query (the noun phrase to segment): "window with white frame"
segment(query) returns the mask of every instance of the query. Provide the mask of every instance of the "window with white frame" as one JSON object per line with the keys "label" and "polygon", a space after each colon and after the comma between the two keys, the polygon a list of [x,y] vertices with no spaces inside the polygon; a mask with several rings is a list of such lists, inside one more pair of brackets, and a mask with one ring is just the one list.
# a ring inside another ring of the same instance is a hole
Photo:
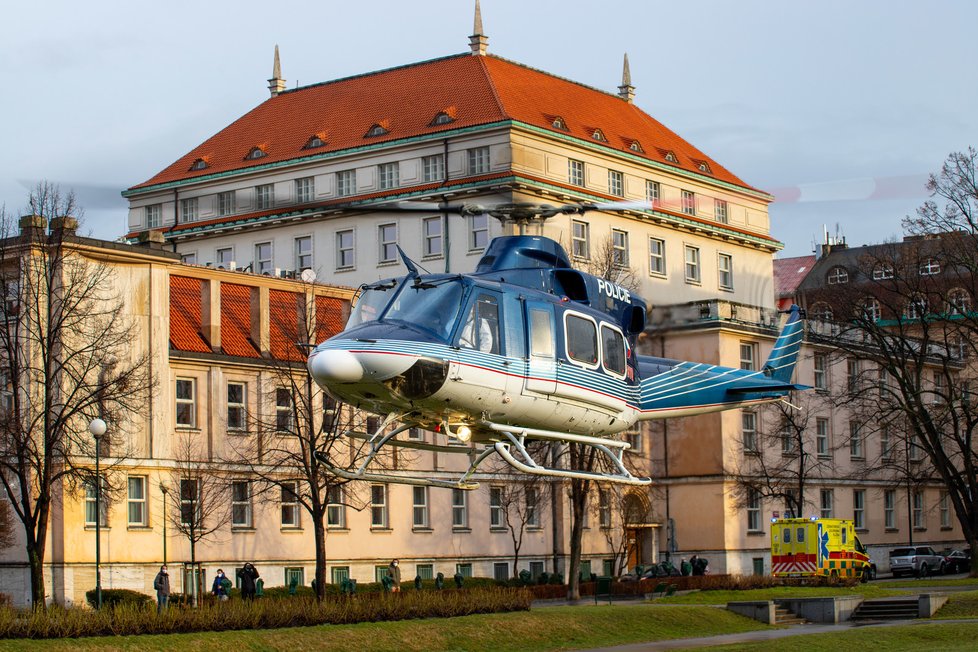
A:
{"label": "window with white frame", "polygon": [[423,249],[425,257],[437,257],[443,255],[443,222],[441,217],[431,217],[423,219]]}
{"label": "window with white frame", "polygon": [[445,177],[444,173],[445,167],[443,154],[422,157],[422,167],[423,181],[427,183],[442,181]]}
{"label": "window with white frame", "polygon": [[745,453],[755,453],[759,451],[757,437],[757,414],[752,411],[742,411],[742,436],[743,448]]}
{"label": "window with white frame", "polygon": [[950,504],[948,491],[941,491],[939,498],[939,505],[940,527],[943,529],[951,528]]}
{"label": "window with white frame", "polygon": [[198,198],[192,198],[182,199],[180,203],[181,207],[181,217],[183,222],[193,222],[197,220],[199,215],[198,204]]}
{"label": "window with white frame", "polygon": [[220,248],[216,250],[216,263],[219,267],[226,268],[234,259],[233,248],[228,247],[226,248]]}
{"label": "window with white frame", "polygon": [[917,490],[912,493],[912,520],[914,529],[926,529],[926,525],[924,507],[924,497],[922,491]]}
{"label": "window with white frame", "polygon": [[732,258],[732,254],[718,253],[718,282],[720,289],[727,290],[732,290],[734,286]]}
{"label": "window with white frame", "polygon": [[833,518],[833,513],[834,495],[832,489],[820,489],[820,514],[821,518]]}
{"label": "window with white frame", "polygon": [[147,228],[153,229],[154,228],[159,228],[162,224],[162,204],[153,204],[145,207],[145,217]]}
{"label": "window with white frame", "polygon": [[255,187],[255,206],[256,210],[263,210],[272,208],[274,204],[274,184],[263,184]]}
{"label": "window with white frame", "polygon": [[761,531],[761,496],[758,490],[752,488],[748,489],[747,504],[747,528],[749,532],[757,532]]}
{"label": "window with white frame", "polygon": [[816,420],[816,454],[820,457],[826,457],[830,456],[830,446],[829,419],[818,417]]}
{"label": "window with white frame", "polygon": [[275,420],[277,432],[290,432],[294,425],[294,407],[292,394],[288,388],[282,387],[277,387],[275,397]]}
{"label": "window with white frame", "polygon": [[611,499],[610,492],[599,488],[599,526],[603,528],[611,528]]}
{"label": "window with white frame", "polygon": [[452,527],[458,529],[463,529],[468,527],[468,523],[467,500],[468,492],[462,489],[454,488],[452,491]]}
{"label": "window with white frame", "polygon": [[827,366],[827,358],[826,354],[816,352],[813,356],[814,380],[815,389],[824,391],[828,389]]}
{"label": "window with white frame", "polygon": [[428,487],[422,487],[416,486],[412,487],[413,509],[413,526],[416,528],[425,528],[429,527],[428,503]]}
{"label": "window with white frame", "polygon": [[294,239],[295,261],[295,270],[300,272],[313,267],[313,247],[312,236],[301,236]]}
{"label": "window with white frame", "polygon": [[659,182],[650,180],[646,180],[646,198],[653,207],[657,206],[661,198],[661,188]]}
{"label": "window with white frame", "polygon": [[933,378],[932,403],[936,405],[940,405],[946,402],[947,398],[945,377],[943,371],[935,371]]}
{"label": "window with white frame", "polygon": [[545,570],[545,566],[544,562],[540,561],[530,561],[529,564],[529,568],[533,581],[535,581],[543,574]]}
{"label": "window with white frame", "polygon": [[844,267],[840,266],[836,266],[831,268],[826,278],[829,285],[842,284],[847,284],[849,279],[848,270]]}
{"label": "window with white frame", "polygon": [[490,522],[490,528],[500,528],[504,526],[503,501],[503,497],[504,487],[494,486],[489,488]]}
{"label": "window with white frame", "polygon": [[349,580],[350,576],[350,566],[331,566],[331,584],[337,585]]}
{"label": "window with white frame", "polygon": [[919,272],[921,276],[940,274],[941,266],[938,260],[933,258],[929,258],[919,265]]}
{"label": "window with white frame", "polygon": [[397,226],[394,222],[387,224],[383,224],[378,226],[379,263],[395,262],[397,259]]}
{"label": "window with white frame", "polygon": [[852,420],[849,424],[850,428],[850,455],[851,459],[864,459],[862,424]]}
{"label": "window with white frame", "polygon": [[456,563],[456,572],[464,578],[472,578],[472,563]]}
{"label": "window with white frame", "polygon": [[866,528],[865,515],[865,502],[866,492],[862,489],[855,489],[853,492],[853,525],[856,530],[862,530]]}
{"label": "window with white frame", "polygon": [[884,461],[888,461],[892,459],[893,453],[893,441],[891,433],[891,426],[885,422],[880,428],[881,459]]}
{"label": "window with white frame", "polygon": [[617,267],[627,267],[629,264],[629,254],[628,233],[622,230],[612,229],[612,263]]}
{"label": "window with white frame", "polygon": [[227,382],[227,429],[230,431],[241,431],[245,429],[246,404],[246,387],[244,383],[236,382]]}
{"label": "window with white frame", "polygon": [[847,358],[847,388],[849,392],[854,392],[858,390],[861,383],[861,361],[856,358]]}
{"label": "window with white frame", "polygon": [[284,572],[285,586],[289,587],[293,586],[300,587],[304,586],[304,567],[285,567]]}
{"label": "window with white frame", "polygon": [[336,232],[336,265],[337,269],[352,269],[355,265],[354,231],[351,229]]}
{"label": "window with white frame", "polygon": [[185,253],[181,255],[181,262],[184,264],[193,265],[197,264],[197,256],[196,252],[191,252],[189,253]]}
{"label": "window with white frame", "polygon": [[756,370],[756,355],[757,347],[756,343],[750,342],[741,342],[739,346],[740,356],[740,368],[744,370]]}
{"label": "window with white frame", "polygon": [[525,487],[526,515],[526,523],[528,527],[540,527],[541,523],[541,517],[539,507],[539,491],[533,487]]}
{"label": "window with white frame", "polygon": [[489,172],[489,146],[467,149],[468,169],[468,174],[483,174]]}
{"label": "window with white frame", "polygon": [[884,491],[884,527],[887,529],[896,529],[896,515],[895,511],[896,503],[896,490],[888,489]]}
{"label": "window with white frame", "polygon": [[624,441],[629,444],[630,448],[628,450],[633,453],[641,453],[643,450],[642,428],[641,423],[636,423],[635,425],[622,433]]}
{"label": "window with white frame", "polygon": [[872,276],[873,280],[881,280],[892,279],[894,275],[894,269],[892,265],[885,263],[877,263],[873,269]]}
{"label": "window with white frame", "polygon": [[371,485],[371,527],[376,528],[388,528],[388,515],[387,486],[382,484]]}
{"label": "window with white frame", "polygon": [[128,498],[127,502],[128,526],[142,527],[146,526],[148,522],[147,513],[147,478],[144,476],[128,476]]}
{"label": "window with white frame", "polygon": [[487,215],[474,215],[469,217],[469,234],[468,243],[470,251],[484,250],[488,243],[489,224]]}
{"label": "window with white frame", "polygon": [[235,198],[235,192],[233,191],[223,192],[218,194],[218,211],[220,216],[233,215],[236,209]]}
{"label": "window with white frame", "polygon": [[191,478],[182,478],[180,481],[180,498],[181,504],[180,523],[186,525],[199,525],[199,521],[201,517],[201,507],[199,503],[200,489],[200,480]]}
{"label": "window with white frame", "polygon": [[919,438],[916,434],[910,436],[909,441],[909,457],[911,462],[919,462],[923,460],[924,456],[924,448],[919,443]]}
{"label": "window with white frame", "polygon": [[589,259],[590,255],[589,240],[589,224],[585,221],[572,220],[572,253],[575,258],[585,259]]}
{"label": "window with white frame", "polygon": [[196,426],[196,411],[195,380],[188,378],[176,378],[176,427],[193,428]]}
{"label": "window with white frame", "polygon": [[967,315],[971,310],[971,297],[968,291],[962,288],[955,288],[948,292],[947,296],[948,312],[951,315]]}
{"label": "window with white frame", "polygon": [[330,485],[327,491],[327,527],[341,529],[346,527],[346,507],[344,503],[344,491],[342,485]]}
{"label": "window with white frame", "polygon": [[665,250],[665,241],[659,238],[649,237],[649,266],[650,274],[660,276],[666,275]]}
{"label": "window with white frame", "polygon": [[863,300],[863,316],[867,321],[875,323],[875,322],[880,320],[881,316],[881,307],[880,302],[876,299],[871,297]]}
{"label": "window with white frame", "polygon": [[684,249],[685,253],[685,279],[687,283],[700,283],[701,278],[700,255],[700,250],[696,247],[686,245]]}
{"label": "window with white frame", "polygon": [[314,177],[303,177],[295,180],[295,197],[297,203],[307,203],[313,201],[315,193]]}
{"label": "window with white frame", "polygon": [[690,215],[696,215],[696,204],[695,195],[692,191],[682,190],[681,197],[682,213]]}
{"label": "window with white frame", "polygon": [[[102,527],[107,527],[108,505],[106,491],[107,485],[104,477],[100,476],[100,495],[96,497],[96,485],[94,479],[87,479],[84,481],[85,501],[85,525],[94,527],[96,524],[96,514],[99,514],[99,525]],[[101,509],[97,509],[96,504],[97,497]]]}
{"label": "window with white frame", "polygon": [[281,528],[300,528],[300,506],[296,481],[287,481],[280,484],[280,496]]}
{"label": "window with white frame", "polygon": [[608,193],[612,195],[620,197],[624,195],[623,178],[623,174],[621,171],[613,170],[608,170]]}
{"label": "window with white frame", "polygon": [[231,521],[233,527],[251,527],[252,523],[252,508],[251,483],[246,480],[237,480],[232,482],[232,502],[231,506],[232,510],[232,516]]}
{"label": "window with white frame", "polygon": [[728,205],[726,201],[717,199],[715,201],[715,218],[718,223],[727,224],[728,222]]}
{"label": "window with white frame", "polygon": [[356,191],[356,170],[344,170],[336,172],[336,193],[338,197],[350,196],[354,195]]}
{"label": "window with white frame", "polygon": [[273,261],[272,254],[272,243],[269,242],[255,244],[255,255],[254,272],[258,274],[271,274]]}
{"label": "window with white frame", "polygon": [[409,429],[407,439],[415,441],[425,441],[425,432],[422,428],[414,427]]}
{"label": "window with white frame", "polygon": [[390,162],[378,165],[378,183],[381,190],[398,188],[399,184],[399,162]]}
{"label": "window with white frame", "polygon": [[416,564],[416,575],[423,580],[430,580],[434,579],[434,569],[433,564],[428,563],[426,564]]}
{"label": "window with white frame", "polygon": [[584,166],[583,161],[568,159],[568,183],[572,185],[583,187],[585,185]]}
{"label": "window with white frame", "polygon": [[797,448],[796,438],[797,434],[794,428],[790,422],[784,421],[781,426],[779,437],[782,443],[782,455],[792,455],[796,454]]}

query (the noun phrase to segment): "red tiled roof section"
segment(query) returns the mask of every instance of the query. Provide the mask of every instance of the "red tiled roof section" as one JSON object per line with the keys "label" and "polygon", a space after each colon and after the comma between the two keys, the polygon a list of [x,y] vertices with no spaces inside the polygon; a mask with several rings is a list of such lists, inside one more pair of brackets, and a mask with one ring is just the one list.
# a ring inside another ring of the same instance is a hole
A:
{"label": "red tiled roof section", "polygon": [[344,326],[345,301],[337,298],[320,296],[316,298],[317,344],[342,331]]}
{"label": "red tiled roof section", "polygon": [[211,350],[201,334],[202,317],[201,312],[201,279],[178,276],[170,276],[170,331],[169,336],[171,348],[180,351],[210,353]]}
{"label": "red tiled roof section", "polygon": [[250,340],[251,312],[250,287],[228,283],[221,283],[221,341],[223,352],[228,355],[246,357],[259,358],[260,354]]}
{"label": "red tiled roof section", "polygon": [[[136,188],[376,143],[511,119],[594,142],[584,125],[642,143],[646,154],[633,152],[617,139],[606,145],[660,162],[656,148],[674,151],[678,158],[677,167],[698,173],[694,160],[708,161],[714,178],[750,189],[742,180],[636,106],[616,96],[494,56],[473,56],[466,54],[433,60],[302,88],[270,98]],[[455,121],[442,125],[431,125],[432,117],[447,107],[455,107]],[[382,136],[363,138],[371,126],[389,118],[391,133]],[[325,147],[303,150],[311,135],[326,131],[329,137]],[[267,156],[253,161],[243,159],[256,142],[267,144]],[[548,116],[562,116],[568,129],[555,130]],[[189,171],[194,161],[203,157],[209,166],[200,171]]]}
{"label": "red tiled roof section", "polygon": [[297,343],[302,341],[300,325],[300,309],[303,296],[297,293],[277,290],[271,290],[269,294],[270,341],[272,356],[278,360],[293,362],[303,361],[306,357],[305,351],[297,347]]}
{"label": "red tiled roof section", "polygon": [[774,274],[775,298],[791,297],[816,263],[815,255],[778,259],[774,259]]}

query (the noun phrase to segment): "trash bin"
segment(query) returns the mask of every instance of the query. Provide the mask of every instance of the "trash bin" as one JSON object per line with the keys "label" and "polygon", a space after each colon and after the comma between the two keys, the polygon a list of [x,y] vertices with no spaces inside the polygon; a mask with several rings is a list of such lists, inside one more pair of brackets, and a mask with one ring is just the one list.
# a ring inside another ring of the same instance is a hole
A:
{"label": "trash bin", "polygon": [[606,596],[610,605],[612,602],[612,587],[613,579],[608,576],[600,576],[596,578],[595,597],[595,604],[597,604],[600,597]]}

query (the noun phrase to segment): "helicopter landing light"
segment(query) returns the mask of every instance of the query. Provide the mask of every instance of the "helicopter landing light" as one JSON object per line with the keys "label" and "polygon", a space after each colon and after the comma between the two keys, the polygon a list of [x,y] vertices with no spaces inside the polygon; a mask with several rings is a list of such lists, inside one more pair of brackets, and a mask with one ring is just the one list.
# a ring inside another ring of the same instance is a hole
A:
{"label": "helicopter landing light", "polygon": [[468,442],[471,438],[472,434],[471,429],[467,426],[463,425],[457,428],[454,436],[458,439],[463,442]]}

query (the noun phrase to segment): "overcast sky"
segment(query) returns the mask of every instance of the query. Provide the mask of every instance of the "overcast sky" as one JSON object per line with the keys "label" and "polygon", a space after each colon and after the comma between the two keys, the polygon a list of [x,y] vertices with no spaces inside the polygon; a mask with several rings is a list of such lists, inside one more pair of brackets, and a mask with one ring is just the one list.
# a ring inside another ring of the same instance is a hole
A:
{"label": "overcast sky", "polygon": [[[857,245],[899,236],[901,219],[927,198],[922,184],[950,152],[978,144],[978,3],[967,1],[789,1],[536,0],[482,0],[483,21],[492,53],[612,92],[620,82],[622,53],[628,51],[637,104],[749,183],[787,199],[771,206],[773,234],[785,243],[784,255],[807,255],[825,226]],[[125,232],[125,203],[119,192],[148,178],[266,98],[274,45],[280,45],[283,73],[289,88],[469,50],[474,0],[262,1],[155,2],[59,1],[5,3],[0,44],[0,121],[4,126],[4,156],[0,157],[0,204],[19,214],[31,184],[44,178],[75,189],[86,210],[86,225],[97,237],[114,238]],[[883,198],[867,199],[877,179],[887,183]]]}

